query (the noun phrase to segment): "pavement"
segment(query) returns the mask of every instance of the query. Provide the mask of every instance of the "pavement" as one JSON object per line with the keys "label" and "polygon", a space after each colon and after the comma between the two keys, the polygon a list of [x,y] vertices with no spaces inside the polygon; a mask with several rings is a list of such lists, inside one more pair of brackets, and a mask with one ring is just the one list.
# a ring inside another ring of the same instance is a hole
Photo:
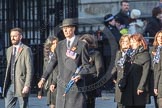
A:
{"label": "pavement", "polygon": [[[116,103],[114,101],[114,93],[110,93],[106,91],[102,91],[102,97],[96,98],[96,107],[94,108],[116,108]],[[31,95],[29,98],[29,108],[48,108],[46,105],[46,97],[44,97],[40,100],[37,99],[36,95],[32,94]],[[0,99],[0,108],[5,108],[4,105],[4,99]],[[146,106],[148,107],[145,108],[156,108],[154,107],[153,98],[151,102],[152,102],[152,103]],[[15,107],[18,108],[18,105]]]}

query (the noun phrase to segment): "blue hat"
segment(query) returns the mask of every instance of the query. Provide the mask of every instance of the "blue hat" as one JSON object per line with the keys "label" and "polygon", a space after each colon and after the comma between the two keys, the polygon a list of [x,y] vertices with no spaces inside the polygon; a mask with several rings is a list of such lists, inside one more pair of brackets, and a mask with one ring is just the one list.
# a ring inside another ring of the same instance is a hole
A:
{"label": "blue hat", "polygon": [[107,22],[115,18],[114,17],[112,14],[109,14],[104,17],[104,22]]}

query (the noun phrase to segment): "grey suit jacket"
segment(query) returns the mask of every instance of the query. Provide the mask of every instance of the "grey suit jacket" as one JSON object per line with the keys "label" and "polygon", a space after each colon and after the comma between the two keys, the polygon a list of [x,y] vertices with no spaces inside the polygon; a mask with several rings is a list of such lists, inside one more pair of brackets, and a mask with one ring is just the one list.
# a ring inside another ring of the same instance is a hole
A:
{"label": "grey suit jacket", "polygon": [[[15,59],[14,76],[14,82],[15,92],[15,96],[28,96],[28,94],[22,94],[22,90],[24,86],[26,86],[31,87],[31,83],[33,75],[33,58],[31,49],[27,46],[23,44],[21,44],[18,50],[18,52]],[[7,59],[7,65],[5,78],[4,82],[3,93],[4,98],[6,95],[6,93],[8,88],[11,83],[10,76],[10,69],[11,71],[10,66],[11,56],[12,54],[13,46],[12,46],[8,48],[6,53]]]}

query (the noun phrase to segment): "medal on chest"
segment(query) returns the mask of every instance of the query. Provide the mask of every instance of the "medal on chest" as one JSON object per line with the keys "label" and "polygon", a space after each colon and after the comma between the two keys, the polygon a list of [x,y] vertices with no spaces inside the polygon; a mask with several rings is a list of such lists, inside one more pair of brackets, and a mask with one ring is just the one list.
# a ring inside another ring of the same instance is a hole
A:
{"label": "medal on chest", "polygon": [[66,54],[66,56],[72,58],[72,59],[76,59],[77,55],[76,51],[75,53],[76,47],[72,47],[71,49],[67,49]]}

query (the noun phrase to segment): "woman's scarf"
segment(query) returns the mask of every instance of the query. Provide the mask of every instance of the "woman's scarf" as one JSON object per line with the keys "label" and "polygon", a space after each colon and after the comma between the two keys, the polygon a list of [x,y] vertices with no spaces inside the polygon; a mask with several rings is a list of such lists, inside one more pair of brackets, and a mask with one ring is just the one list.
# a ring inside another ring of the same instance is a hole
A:
{"label": "woman's scarf", "polygon": [[154,55],[153,62],[154,64],[159,63],[160,59],[160,51],[162,47],[162,46],[158,46],[156,52],[155,57]]}
{"label": "woman's scarf", "polygon": [[132,62],[133,61],[136,54],[140,52],[144,51],[144,50],[143,46],[139,46],[138,48],[133,50],[134,49],[128,49],[124,55],[117,61],[118,67],[119,65],[122,69],[124,67],[124,63],[127,61],[131,61]]}
{"label": "woman's scarf", "polygon": [[144,51],[145,50],[143,46],[139,46],[137,49],[133,49],[131,53],[130,54],[131,59],[133,57],[137,54]]}
{"label": "woman's scarf", "polygon": [[121,67],[122,68],[124,68],[124,64],[126,61],[129,56],[130,58],[130,55],[132,51],[133,50],[129,49],[125,52],[122,52],[122,57],[117,61],[117,65]]}
{"label": "woman's scarf", "polygon": [[49,52],[49,58],[48,63],[49,63],[54,55],[54,53],[53,52]]}

